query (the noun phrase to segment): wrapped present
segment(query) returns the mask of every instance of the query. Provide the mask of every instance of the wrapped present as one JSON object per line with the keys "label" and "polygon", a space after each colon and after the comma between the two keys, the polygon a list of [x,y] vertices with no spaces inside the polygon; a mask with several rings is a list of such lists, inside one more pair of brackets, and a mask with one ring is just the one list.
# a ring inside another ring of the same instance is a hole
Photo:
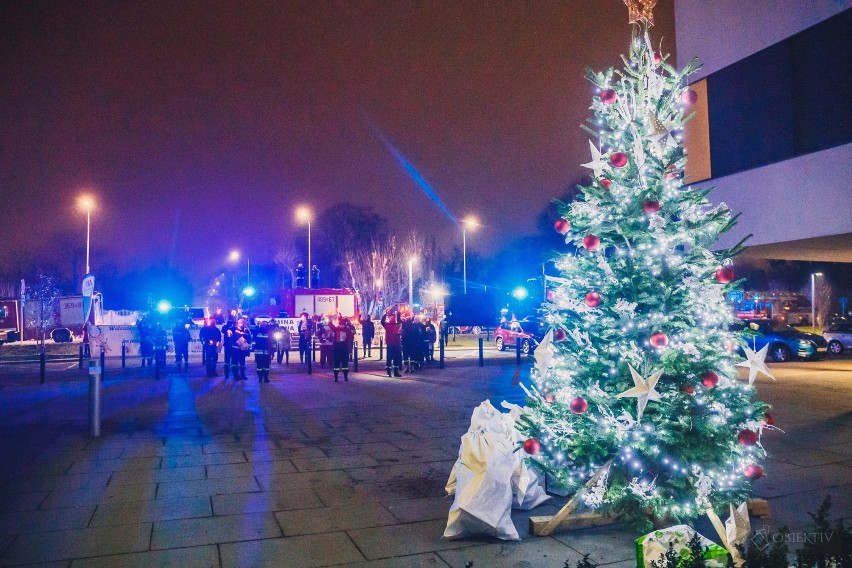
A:
{"label": "wrapped present", "polygon": [[[660,561],[672,545],[675,552],[683,561],[691,560],[692,552],[689,548],[688,543],[696,533],[692,528],[686,525],[677,525],[661,530],[657,530],[638,538],[636,542],[637,568],[651,568],[651,561]],[[708,568],[725,568],[728,564],[728,551],[723,547],[716,544],[699,534],[699,538],[704,552],[705,563]]]}

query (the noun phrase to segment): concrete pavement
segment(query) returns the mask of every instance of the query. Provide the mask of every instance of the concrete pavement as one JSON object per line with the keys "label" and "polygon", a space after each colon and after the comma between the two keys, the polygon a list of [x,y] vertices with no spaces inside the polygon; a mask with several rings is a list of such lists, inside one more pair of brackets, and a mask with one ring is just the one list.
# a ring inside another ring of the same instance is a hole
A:
{"label": "concrete pavement", "polygon": [[[367,360],[348,382],[332,383],[329,371],[317,367],[311,377],[296,363],[288,369],[273,365],[272,384],[205,379],[198,364],[188,375],[169,373],[157,382],[149,371],[112,369],[105,383],[103,434],[98,440],[88,437],[86,385],[82,378],[52,375],[46,385],[0,378],[0,437],[0,567],[33,564],[68,567],[139,566],[344,566],[378,568],[436,566],[563,566],[589,552],[593,561],[621,568],[634,565],[633,531],[619,525],[560,533],[548,538],[528,537],[526,516],[554,513],[559,503],[512,515],[524,541],[510,544],[486,538],[450,541],[441,538],[451,500],[442,491],[473,408],[486,398],[520,400],[517,378],[529,375],[526,365],[519,374],[511,357],[489,359],[481,369],[474,358],[449,359],[447,370],[432,369],[397,379],[386,378],[378,362]],[[774,522],[802,528],[825,494],[833,494],[835,516],[849,516],[852,491],[850,483],[852,362],[848,361],[772,365],[780,381],[759,380],[760,394],[774,405],[777,423],[787,434],[767,433],[763,439],[773,455],[755,492],[771,501]],[[710,526],[698,529],[712,538]]]}

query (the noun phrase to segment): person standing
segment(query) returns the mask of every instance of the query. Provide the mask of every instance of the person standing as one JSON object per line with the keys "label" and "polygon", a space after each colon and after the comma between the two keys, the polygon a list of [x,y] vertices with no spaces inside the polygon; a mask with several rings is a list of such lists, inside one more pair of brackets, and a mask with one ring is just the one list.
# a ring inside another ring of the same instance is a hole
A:
{"label": "person standing", "polygon": [[222,332],[215,326],[213,317],[205,319],[204,325],[199,332],[199,339],[202,345],[206,368],[207,377],[211,378],[216,376],[216,368],[218,360],[218,350],[222,340]]}
{"label": "person standing", "polygon": [[188,366],[189,344],[191,340],[190,328],[192,324],[191,319],[184,322],[177,322],[172,329],[176,365],[179,373],[181,370],[181,362],[183,361],[185,366],[185,370],[188,371]]}
{"label": "person standing", "polygon": [[137,329],[139,333],[140,341],[140,349],[141,365],[143,368],[147,365],[149,368],[153,366],[153,348],[152,331],[147,321],[144,317],[137,322]]}
{"label": "person standing", "polygon": [[437,337],[437,332],[435,326],[430,318],[426,318],[424,324],[425,328],[426,346],[426,361],[434,361],[434,348]]}
{"label": "person standing", "polygon": [[270,342],[269,327],[267,322],[262,322],[258,327],[257,331],[254,337],[254,358],[259,382],[264,383],[269,383],[269,374],[271,361]]}
{"label": "person standing", "polygon": [[369,314],[361,322],[362,328],[363,348],[364,358],[371,357],[371,353],[372,343],[375,336],[375,326]]}
{"label": "person standing", "polygon": [[282,358],[289,366],[289,354],[291,349],[292,335],[289,328],[285,325],[278,328],[276,332],[277,360],[279,366],[282,362]]}
{"label": "person standing", "polygon": [[[224,378],[228,379],[233,369],[233,356],[235,336],[234,333],[235,327],[234,320],[229,318],[221,330],[224,354]],[[237,377],[236,373],[234,373],[235,380]]]}
{"label": "person standing", "polygon": [[300,362],[305,363],[307,358],[311,356],[311,343],[314,333],[314,327],[313,322],[309,317],[307,312],[303,312],[300,317],[297,330],[299,342],[299,348]]}
{"label": "person standing", "polygon": [[346,318],[341,317],[334,321],[329,322],[328,328],[332,343],[332,362],[334,374],[334,382],[338,382],[339,373],[343,371],[344,381],[348,381],[348,364],[350,348],[349,348],[351,336],[350,325]]}
{"label": "person standing", "polygon": [[232,368],[235,380],[246,380],[246,359],[251,350],[252,342],[252,335],[247,325],[246,319],[241,317],[233,331],[234,340],[231,358],[232,364]]}
{"label": "person standing", "polygon": [[167,335],[165,330],[160,322],[157,322],[152,335],[155,364],[161,369],[165,368],[166,362],[167,340]]}
{"label": "person standing", "polygon": [[317,335],[320,342],[320,365],[324,368],[327,362],[331,366],[331,362],[333,343],[333,335],[330,326],[330,318],[320,323],[317,329]]}
{"label": "person standing", "polygon": [[380,322],[385,330],[385,339],[387,350],[386,367],[388,376],[401,377],[400,370],[402,366],[401,335],[401,325],[397,322],[395,316],[388,307]]}

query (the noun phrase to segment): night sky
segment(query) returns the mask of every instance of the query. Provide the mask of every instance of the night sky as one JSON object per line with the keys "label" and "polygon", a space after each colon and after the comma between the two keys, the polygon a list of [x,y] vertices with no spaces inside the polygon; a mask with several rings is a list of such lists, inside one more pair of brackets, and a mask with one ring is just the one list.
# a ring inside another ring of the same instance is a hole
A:
{"label": "night sky", "polygon": [[[99,201],[92,224],[93,272],[100,262],[129,269],[168,261],[192,273],[208,275],[234,246],[250,253],[253,262],[269,261],[273,249],[297,230],[292,213],[296,204],[309,204],[317,211],[344,200],[373,206],[397,226],[433,231],[446,250],[461,240],[458,228],[414,183],[380,139],[382,132],[426,179],[453,216],[478,215],[485,227],[468,241],[472,249],[489,255],[513,238],[535,232],[535,216],[584,172],[579,164],[589,160],[587,138],[579,126],[590,114],[591,84],[584,79],[585,68],[606,69],[627,51],[631,30],[622,0],[435,2],[4,2],[0,8],[1,122],[0,187],[4,246],[0,257],[49,250],[51,234],[85,243],[85,214],[74,207],[77,195],[89,189]],[[674,51],[672,0],[662,0],[656,9],[655,43],[662,38],[664,51]]]}

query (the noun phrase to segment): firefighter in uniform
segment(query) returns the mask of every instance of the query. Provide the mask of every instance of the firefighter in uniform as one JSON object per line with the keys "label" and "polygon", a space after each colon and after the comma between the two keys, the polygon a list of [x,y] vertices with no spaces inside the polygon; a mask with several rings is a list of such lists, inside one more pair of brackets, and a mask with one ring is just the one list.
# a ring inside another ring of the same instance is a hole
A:
{"label": "firefighter in uniform", "polygon": [[234,346],[235,337],[234,334],[235,325],[233,320],[229,319],[221,329],[224,355],[224,377],[225,379],[229,378],[232,368],[232,357]]}
{"label": "firefighter in uniform", "polygon": [[233,342],[231,358],[232,369],[235,380],[246,380],[246,358],[250,354],[252,345],[252,335],[248,327],[246,319],[241,316],[232,332],[234,340]]}
{"label": "firefighter in uniform", "polygon": [[305,363],[307,357],[312,357],[311,348],[311,343],[314,333],[314,325],[307,312],[303,312],[300,317],[297,330],[298,332],[300,362]]}
{"label": "firefighter in uniform", "polygon": [[400,370],[402,366],[401,335],[401,324],[397,323],[395,315],[391,313],[390,308],[387,308],[385,313],[381,319],[381,324],[385,330],[385,340],[387,348],[387,355],[386,366],[388,376],[401,377]]}
{"label": "firefighter in uniform", "polygon": [[270,383],[269,375],[271,359],[269,327],[267,322],[262,322],[258,327],[254,337],[254,358],[259,382],[264,383]]}
{"label": "firefighter in uniform", "polygon": [[188,371],[189,342],[191,341],[190,327],[193,323],[188,319],[184,322],[178,322],[172,327],[175,359],[179,373],[181,369],[181,362],[183,361],[185,366],[185,370]]}
{"label": "firefighter in uniform", "polygon": [[341,317],[328,323],[328,326],[332,341],[332,365],[334,373],[334,382],[338,382],[339,373],[343,371],[344,381],[348,381],[348,371],[349,349],[351,334],[349,323],[346,318]]}
{"label": "firefighter in uniform", "polygon": [[202,344],[207,373],[207,377],[211,378],[216,376],[216,369],[218,358],[218,349],[222,340],[222,333],[215,325],[212,317],[206,319],[204,325],[199,333],[199,338]]}
{"label": "firefighter in uniform", "polygon": [[158,368],[164,368],[166,364],[167,338],[167,335],[165,330],[159,321],[155,326],[152,336],[155,362]]}

